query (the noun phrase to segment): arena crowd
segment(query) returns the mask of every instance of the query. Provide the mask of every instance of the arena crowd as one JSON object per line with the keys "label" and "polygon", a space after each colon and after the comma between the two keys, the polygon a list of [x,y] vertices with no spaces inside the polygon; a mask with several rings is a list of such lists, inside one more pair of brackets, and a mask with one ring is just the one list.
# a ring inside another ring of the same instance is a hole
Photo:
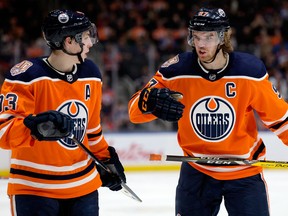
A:
{"label": "arena crowd", "polygon": [[[103,73],[103,108],[102,113],[103,127],[105,131],[168,131],[175,130],[176,125],[159,120],[142,125],[135,125],[129,122],[127,110],[127,104],[129,99],[136,90],[141,88],[163,62],[181,52],[192,49],[187,43],[187,29],[189,20],[198,9],[203,6],[221,7],[227,12],[233,31],[232,37],[235,50],[252,53],[262,59],[266,66],[271,80],[281,93],[283,98],[288,102],[288,0],[233,0],[211,1],[195,0],[191,1],[183,0],[172,1],[160,0],[87,0],[78,1],[74,0],[53,1],[23,0],[21,6],[17,0],[0,0],[0,85],[6,71],[15,64],[24,59],[32,57],[48,55],[50,49],[46,45],[41,33],[41,22],[44,15],[54,8],[65,8],[84,12],[97,26],[100,41],[90,53],[90,58],[97,63]],[[260,130],[265,130],[260,120],[258,124]]]}

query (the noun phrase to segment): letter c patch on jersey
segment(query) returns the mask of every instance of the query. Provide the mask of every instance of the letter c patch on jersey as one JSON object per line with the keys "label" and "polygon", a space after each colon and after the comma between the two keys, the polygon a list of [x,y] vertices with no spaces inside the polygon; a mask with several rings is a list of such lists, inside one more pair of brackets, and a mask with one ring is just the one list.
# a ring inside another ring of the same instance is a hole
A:
{"label": "letter c patch on jersey", "polygon": [[228,101],[222,98],[214,96],[209,96],[200,99],[192,106],[190,115],[191,119],[192,127],[197,136],[204,141],[215,142],[221,141],[227,138],[233,129],[235,124],[236,117],[234,108]]}

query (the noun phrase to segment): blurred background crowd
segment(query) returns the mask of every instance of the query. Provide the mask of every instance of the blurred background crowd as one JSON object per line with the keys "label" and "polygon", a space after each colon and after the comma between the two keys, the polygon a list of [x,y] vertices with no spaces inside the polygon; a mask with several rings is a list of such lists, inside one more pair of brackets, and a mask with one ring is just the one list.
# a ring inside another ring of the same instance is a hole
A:
{"label": "blurred background crowd", "polygon": [[[100,42],[90,50],[90,58],[100,67],[103,77],[103,98],[102,125],[105,131],[109,132],[126,131],[168,131],[175,130],[176,125],[158,120],[151,123],[136,125],[129,122],[127,104],[132,94],[142,87],[156,71],[163,62],[181,52],[191,50],[187,43],[187,29],[189,20],[200,7],[222,7],[228,15],[233,30],[232,39],[235,50],[252,53],[263,60],[267,68],[271,80],[281,93],[284,99],[288,102],[288,0],[212,0],[208,1],[198,0],[83,0],[21,0],[21,5],[19,0],[0,0],[0,84],[2,83],[4,75],[12,66],[24,59],[41,56],[48,55],[50,51],[42,37],[41,30],[41,24],[44,17],[49,11],[58,8],[70,9],[84,12],[97,27]],[[260,130],[265,130],[260,120],[258,124]]]}

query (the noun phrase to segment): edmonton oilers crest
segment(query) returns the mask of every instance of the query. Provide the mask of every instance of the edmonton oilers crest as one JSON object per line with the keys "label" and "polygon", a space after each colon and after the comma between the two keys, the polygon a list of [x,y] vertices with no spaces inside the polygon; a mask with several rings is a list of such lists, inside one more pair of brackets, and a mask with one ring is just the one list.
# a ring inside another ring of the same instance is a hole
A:
{"label": "edmonton oilers crest", "polygon": [[[74,123],[74,127],[72,132],[77,139],[81,141],[85,138],[84,137],[86,131],[88,119],[88,111],[84,103],[80,101],[76,100],[72,100],[68,101],[65,101],[57,110],[68,115],[73,119]],[[64,138],[66,139],[60,139],[58,142],[64,147],[69,149],[73,149],[77,147],[77,144],[76,144],[71,140],[68,138]]]}
{"label": "edmonton oilers crest", "polygon": [[199,99],[191,109],[191,118],[193,129],[199,138],[205,141],[214,142],[222,141],[228,137],[232,130],[235,124],[235,118],[236,118],[234,109],[230,103],[224,99],[219,97],[213,96],[210,96]]}

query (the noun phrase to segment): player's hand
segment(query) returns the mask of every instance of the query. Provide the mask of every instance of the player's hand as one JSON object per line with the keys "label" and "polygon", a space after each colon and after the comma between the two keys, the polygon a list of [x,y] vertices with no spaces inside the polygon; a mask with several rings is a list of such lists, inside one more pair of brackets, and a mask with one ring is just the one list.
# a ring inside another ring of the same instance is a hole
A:
{"label": "player's hand", "polygon": [[98,166],[97,167],[98,172],[99,172],[103,187],[108,187],[110,190],[115,191],[122,189],[121,183],[123,182],[126,183],[126,177],[124,173],[124,169],[120,161],[117,153],[114,147],[110,146],[109,145],[108,149],[110,153],[110,159],[104,162],[104,163],[111,171],[111,173],[110,173]]}
{"label": "player's hand", "polygon": [[181,103],[182,102],[177,101],[183,97],[181,93],[175,91],[171,91],[167,88],[151,88],[147,87],[149,88],[144,88],[140,94],[138,105],[139,109],[144,113],[151,113],[157,117],[163,120],[174,122],[178,121],[182,116],[183,114],[183,110],[185,106]]}
{"label": "player's hand", "polygon": [[69,136],[72,131],[74,127],[74,125],[73,121],[71,117],[63,113],[57,111],[51,110],[52,111],[48,111],[34,115],[31,114],[27,116],[24,120],[24,125],[31,130],[31,136],[36,139],[40,141],[45,140],[58,140],[66,137]]}

